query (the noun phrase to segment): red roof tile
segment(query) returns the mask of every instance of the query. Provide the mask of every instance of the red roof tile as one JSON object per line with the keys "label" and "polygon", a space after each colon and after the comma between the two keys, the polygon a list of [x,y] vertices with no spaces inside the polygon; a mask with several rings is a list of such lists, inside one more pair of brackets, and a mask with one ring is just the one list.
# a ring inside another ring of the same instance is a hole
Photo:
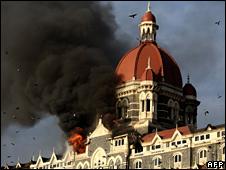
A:
{"label": "red roof tile", "polygon": [[[157,132],[159,136],[163,139],[171,138],[173,135],[176,129],[175,127],[174,129],[162,130],[164,131]],[[183,135],[187,135],[192,133],[191,132],[188,126],[182,126],[184,127],[179,127],[177,128],[179,132]],[[143,142],[151,142],[153,139],[156,133],[156,132],[152,133],[146,135],[142,137]]]}

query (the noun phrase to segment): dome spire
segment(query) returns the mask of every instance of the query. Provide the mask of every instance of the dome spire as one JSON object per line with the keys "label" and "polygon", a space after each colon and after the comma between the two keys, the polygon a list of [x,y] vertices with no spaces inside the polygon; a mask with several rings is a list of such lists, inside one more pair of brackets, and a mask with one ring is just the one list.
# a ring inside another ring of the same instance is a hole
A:
{"label": "dome spire", "polygon": [[190,77],[188,72],[187,79],[187,83],[190,83]]}
{"label": "dome spire", "polygon": [[147,11],[145,12],[149,12],[150,10],[150,1],[148,1],[147,7]]}

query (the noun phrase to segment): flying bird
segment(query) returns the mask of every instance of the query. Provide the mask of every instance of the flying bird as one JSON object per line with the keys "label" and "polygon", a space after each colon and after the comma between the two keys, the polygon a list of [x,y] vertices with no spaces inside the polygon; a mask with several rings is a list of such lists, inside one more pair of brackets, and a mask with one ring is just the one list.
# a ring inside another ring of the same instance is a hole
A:
{"label": "flying bird", "polygon": [[16,145],[14,143],[10,143],[14,146]]}
{"label": "flying bird", "polygon": [[136,13],[134,14],[129,15],[129,17],[133,18],[138,14]]}
{"label": "flying bird", "polygon": [[220,19],[219,21],[215,22],[216,25],[220,25],[220,21],[221,23]]}
{"label": "flying bird", "polygon": [[205,117],[208,113],[209,115],[209,111],[205,111],[204,115],[205,113]]}
{"label": "flying bird", "polygon": [[222,97],[222,96],[218,94],[218,98],[217,96],[218,99]]}

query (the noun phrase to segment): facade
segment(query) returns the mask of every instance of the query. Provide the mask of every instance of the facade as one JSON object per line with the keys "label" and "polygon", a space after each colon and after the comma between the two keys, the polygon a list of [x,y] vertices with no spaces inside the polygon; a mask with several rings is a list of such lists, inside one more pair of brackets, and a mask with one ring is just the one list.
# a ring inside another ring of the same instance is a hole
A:
{"label": "facade", "polygon": [[[159,27],[153,14],[150,9],[150,4],[147,9],[139,24],[140,34],[140,44],[125,54],[119,62],[115,72],[121,78],[116,90],[117,101],[116,106],[116,113],[117,117],[116,124],[112,129],[107,129],[100,118],[95,130],[87,137],[85,153],[78,154],[73,151],[72,147],[69,147],[63,156],[56,155],[53,151],[51,158],[43,158],[40,154],[36,161],[33,160],[26,164],[32,169],[97,169],[171,169],[169,168],[197,169],[205,166],[207,161],[225,161],[225,129],[224,125],[219,125],[213,126],[209,124],[203,129],[197,129],[197,108],[200,103],[197,99],[197,94],[195,89],[188,78],[187,83],[183,86],[180,69],[173,57],[165,50],[158,46],[156,39],[157,31]],[[15,168],[25,168],[25,165],[18,162]],[[5,168],[10,168],[6,163]]]}

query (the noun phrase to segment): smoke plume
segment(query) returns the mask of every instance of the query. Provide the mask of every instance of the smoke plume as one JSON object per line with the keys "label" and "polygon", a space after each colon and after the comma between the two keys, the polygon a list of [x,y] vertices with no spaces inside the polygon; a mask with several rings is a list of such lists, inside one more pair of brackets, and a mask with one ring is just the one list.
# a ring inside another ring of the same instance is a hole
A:
{"label": "smoke plume", "polygon": [[117,78],[114,73],[114,67],[118,59],[127,48],[124,42],[116,38],[115,33],[117,26],[110,4],[104,5],[97,2],[4,2],[2,5],[2,32],[1,44],[2,50],[1,56],[2,76],[1,96],[2,116],[2,125],[5,127],[11,123],[16,123],[27,126],[33,126],[44,113],[56,114],[59,118],[59,125],[67,133],[75,127],[80,127],[87,130],[91,127],[98,114],[110,113],[114,113],[115,103],[115,87],[117,82]]}

